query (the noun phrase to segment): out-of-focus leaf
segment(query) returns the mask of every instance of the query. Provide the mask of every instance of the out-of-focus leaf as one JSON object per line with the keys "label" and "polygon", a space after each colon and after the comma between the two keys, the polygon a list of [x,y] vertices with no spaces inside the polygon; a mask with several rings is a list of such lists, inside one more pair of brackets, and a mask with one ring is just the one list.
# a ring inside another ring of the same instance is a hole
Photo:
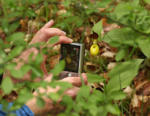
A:
{"label": "out-of-focus leaf", "polygon": [[25,35],[25,34],[21,32],[16,32],[18,33],[15,33],[11,35],[8,37],[7,36],[7,41],[11,42],[9,41],[13,42],[14,45],[19,45],[17,46],[21,45],[25,45],[28,44],[24,41]]}
{"label": "out-of-focus leaf", "polygon": [[59,75],[58,74],[64,70],[65,65],[65,61],[63,60],[61,61],[57,64],[56,65],[54,68],[54,69],[51,70],[51,73],[55,76]]}
{"label": "out-of-focus leaf", "polygon": [[124,100],[122,99],[126,98],[126,94],[124,92],[120,91],[115,91],[110,94],[110,98],[114,100]]}
{"label": "out-of-focus leaf", "polygon": [[30,100],[31,98],[32,100],[33,95],[31,91],[30,90],[26,88],[22,88],[19,93],[17,100],[18,103],[23,104]]}
{"label": "out-of-focus leaf", "polygon": [[7,68],[10,72],[13,77],[18,79],[23,78],[23,77],[26,73],[32,69],[31,66],[27,65],[28,64],[23,65],[20,69],[15,69],[16,67],[15,66],[17,65],[13,64],[9,64],[7,67]]}
{"label": "out-of-focus leaf", "polygon": [[88,98],[88,97],[90,94],[90,87],[86,86],[82,86],[79,91],[78,94],[78,96]]}
{"label": "out-of-focus leaf", "polygon": [[37,106],[41,108],[44,107],[45,103],[43,99],[39,97],[38,98],[37,96],[36,101]]}
{"label": "out-of-focus leaf", "polygon": [[21,54],[22,50],[23,52],[24,47],[22,46],[18,46],[14,48],[8,55],[7,59],[9,60],[14,58]]}
{"label": "out-of-focus leaf", "polygon": [[120,111],[118,107],[118,106],[111,104],[107,104],[106,107],[107,111],[111,113],[116,115],[120,115]]}
{"label": "out-of-focus leaf", "polygon": [[96,74],[87,73],[88,81],[89,82],[91,83],[96,82],[103,82],[104,80],[105,79],[101,76]]}
{"label": "out-of-focus leaf", "polygon": [[1,86],[2,89],[5,94],[9,94],[13,89],[14,86],[11,79],[8,77],[7,77],[3,79]]}

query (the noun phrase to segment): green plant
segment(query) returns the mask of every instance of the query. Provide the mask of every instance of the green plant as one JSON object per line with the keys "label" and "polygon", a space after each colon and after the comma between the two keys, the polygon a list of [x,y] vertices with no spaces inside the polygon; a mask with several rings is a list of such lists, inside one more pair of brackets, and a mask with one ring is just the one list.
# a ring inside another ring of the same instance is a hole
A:
{"label": "green plant", "polygon": [[[132,81],[138,73],[140,69],[146,68],[149,62],[150,54],[150,46],[149,48],[150,40],[150,28],[149,30],[150,20],[149,12],[143,4],[142,0],[121,0],[116,2],[115,0],[96,0],[92,2],[89,0],[65,0],[61,2],[58,0],[34,0],[36,1],[28,0],[1,0],[0,3],[0,39],[0,74],[1,74],[9,70],[10,74],[16,79],[22,79],[27,72],[32,71],[31,78],[33,80],[37,77],[43,77],[43,73],[39,67],[43,60],[43,55],[47,55],[50,49],[46,44],[53,44],[57,42],[58,38],[53,38],[47,43],[42,43],[30,45],[24,40],[26,33],[31,34],[33,33],[20,30],[20,20],[22,19],[35,20],[44,23],[51,18],[55,19],[57,24],[55,26],[64,30],[73,38],[77,38],[77,34],[81,38],[75,41],[82,42],[87,35],[84,33],[87,27],[91,28],[91,32],[97,33],[99,43],[103,41],[113,47],[117,48],[118,51],[114,59],[117,64],[108,74],[110,79],[108,80],[98,74],[87,74],[89,83],[103,83],[102,91],[94,89],[92,91],[90,87],[83,84],[75,100],[68,96],[63,96],[61,105],[65,105],[66,109],[63,113],[57,114],[60,116],[64,116],[68,115],[73,116],[98,116],[100,115],[105,116],[109,113],[116,115],[121,115],[123,104],[122,105],[123,100],[126,100],[126,95],[122,90],[132,83]],[[15,84],[11,77],[4,78],[0,87],[4,91],[3,96],[8,95],[13,91],[17,92],[18,96],[14,103],[14,107],[10,110],[19,108],[27,101],[33,97],[31,91],[39,87],[45,88],[48,86],[55,87],[59,85],[62,89],[57,93],[48,95],[49,98],[56,102],[64,91],[72,86],[72,85],[65,83],[61,83],[57,81],[58,75],[64,68],[66,62],[62,61],[52,70],[48,73],[53,73],[54,77],[51,83],[45,81],[35,82],[24,81],[24,82]],[[40,51],[34,60],[32,59],[33,55],[32,53],[27,62],[19,70],[14,68],[18,65],[17,64],[14,59],[18,58],[21,53],[25,50],[33,47],[37,48]],[[103,29],[103,24],[102,17],[108,18],[108,23],[116,23],[121,26],[121,28],[112,30],[106,33],[102,37],[101,33]],[[96,63],[103,69],[97,73],[106,71],[105,59],[99,56],[95,59],[86,58]],[[37,104],[40,108],[45,104],[41,96],[47,96],[44,92],[37,97]],[[0,95],[0,103],[7,107],[8,102]],[[76,29],[83,26],[83,30],[79,33],[77,33]],[[61,14],[57,15],[59,10],[66,10]],[[144,4],[148,5],[149,4],[148,0],[145,0]],[[64,8],[58,8],[58,5],[62,5]],[[39,15],[35,10],[39,9]],[[43,46],[42,50],[40,46]]]}

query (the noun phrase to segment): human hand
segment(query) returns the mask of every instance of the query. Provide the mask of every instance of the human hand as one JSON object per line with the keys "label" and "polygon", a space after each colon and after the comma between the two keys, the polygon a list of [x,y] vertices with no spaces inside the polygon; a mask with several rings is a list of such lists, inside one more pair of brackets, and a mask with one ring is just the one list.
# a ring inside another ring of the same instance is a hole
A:
{"label": "human hand", "polygon": [[63,31],[57,28],[52,28],[53,24],[54,26],[54,22],[55,21],[51,20],[43,26],[35,35],[30,43],[31,44],[33,44],[39,42],[47,42],[50,38],[55,36],[59,36],[59,39],[58,44],[65,43],[72,43],[72,39],[71,39],[67,37],[66,38],[66,33]]}
{"label": "human hand", "polygon": [[[73,85],[74,87],[66,91],[65,93],[70,96],[75,97],[77,93],[77,92],[79,89],[79,87],[84,83],[86,86],[88,84],[87,77],[85,73],[83,73],[82,72],[81,77],[67,77],[61,80],[58,81],[63,82],[67,82]],[[41,88],[38,89],[40,93],[46,93],[57,92],[60,88],[58,85],[56,88],[52,88],[49,86],[48,85],[47,89]],[[43,80],[47,82],[51,82],[51,81],[53,77],[53,76],[54,75],[50,74]],[[34,95],[38,95],[35,91]],[[83,79],[83,83],[82,82]]]}

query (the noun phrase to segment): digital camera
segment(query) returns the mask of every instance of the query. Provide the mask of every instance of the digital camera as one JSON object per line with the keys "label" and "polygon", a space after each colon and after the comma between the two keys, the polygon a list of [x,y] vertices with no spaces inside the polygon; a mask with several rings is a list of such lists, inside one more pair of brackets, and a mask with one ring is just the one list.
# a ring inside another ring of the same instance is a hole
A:
{"label": "digital camera", "polygon": [[60,59],[65,61],[65,65],[66,63],[64,71],[60,74],[60,78],[69,77],[73,77],[81,75],[79,74],[82,73],[83,60],[84,50],[84,44],[78,43],[73,43],[69,44],[62,44],[61,47],[61,57]]}

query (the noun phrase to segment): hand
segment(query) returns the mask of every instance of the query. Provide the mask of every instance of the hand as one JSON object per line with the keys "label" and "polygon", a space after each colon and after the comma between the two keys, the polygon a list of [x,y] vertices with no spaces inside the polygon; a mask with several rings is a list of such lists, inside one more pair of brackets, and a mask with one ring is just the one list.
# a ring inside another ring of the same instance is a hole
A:
{"label": "hand", "polygon": [[[43,97],[43,98],[45,102],[45,106],[43,108],[39,108],[36,103],[36,98],[34,98],[39,95],[38,94],[37,92],[32,93],[34,94],[35,97],[32,99],[27,102],[26,105],[33,111],[35,115],[38,114],[38,115],[41,114],[39,115],[47,114],[49,112],[53,112],[55,110],[56,112],[56,108],[57,108],[57,110],[58,112],[64,110],[61,107],[60,102],[61,102],[61,97],[60,100],[59,99],[57,104],[60,106],[60,107],[56,107],[55,106],[54,104],[53,106],[53,101],[46,97]],[[79,87],[82,85],[81,78],[79,77],[67,77],[65,78],[59,81],[61,81],[70,83],[74,86],[73,87],[65,91],[63,95],[61,96],[65,95],[64,94],[69,96],[73,98],[75,98],[77,94],[80,89]],[[55,88],[47,87],[47,89],[41,88],[42,87],[38,88],[38,91],[41,93],[45,93],[50,94],[51,92],[55,92],[54,93],[58,91],[59,91],[60,87],[58,86]],[[87,79],[86,74],[83,73],[82,75],[83,79],[83,81],[87,86]],[[51,74],[44,79],[44,80],[48,82],[51,82],[52,76],[52,74]]]}
{"label": "hand", "polygon": [[55,36],[59,36],[59,40],[58,44],[65,43],[72,43],[72,39],[71,39],[67,37],[66,38],[66,33],[63,31],[57,28],[50,28],[53,26],[54,22],[55,21],[51,20],[43,26],[35,35],[30,43],[31,44],[33,44],[39,42],[47,42],[50,38]]}

